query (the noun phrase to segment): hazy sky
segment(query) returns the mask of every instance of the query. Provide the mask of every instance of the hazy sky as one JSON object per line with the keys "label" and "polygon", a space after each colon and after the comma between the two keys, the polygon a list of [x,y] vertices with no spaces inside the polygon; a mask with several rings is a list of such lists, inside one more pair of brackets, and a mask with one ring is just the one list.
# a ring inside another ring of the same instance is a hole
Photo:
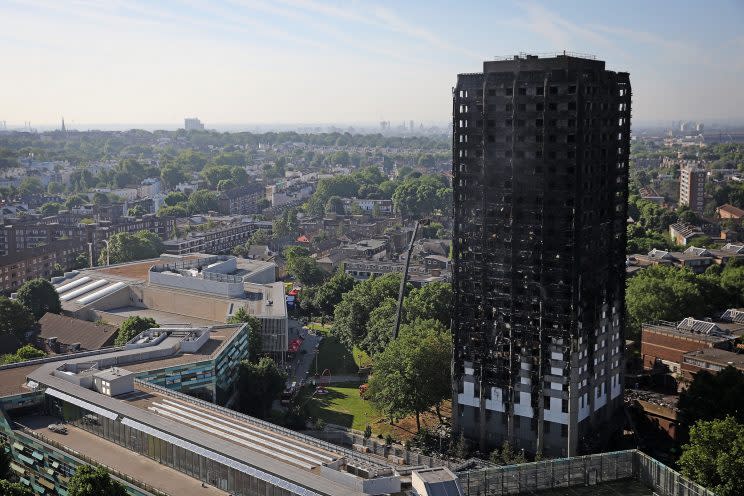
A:
{"label": "hazy sky", "polygon": [[222,1],[48,0],[18,1],[0,0],[0,119],[14,125],[29,120],[34,124],[57,123],[63,114],[68,123],[164,123],[180,124],[185,116],[198,116],[205,124],[230,123],[354,123],[410,120],[444,123],[451,115],[451,89],[459,72],[480,72],[483,59],[524,52],[572,51],[590,53],[607,61],[608,68],[632,73],[634,120],[698,118],[707,121],[744,118],[744,0],[524,1],[416,1],[226,0]]}

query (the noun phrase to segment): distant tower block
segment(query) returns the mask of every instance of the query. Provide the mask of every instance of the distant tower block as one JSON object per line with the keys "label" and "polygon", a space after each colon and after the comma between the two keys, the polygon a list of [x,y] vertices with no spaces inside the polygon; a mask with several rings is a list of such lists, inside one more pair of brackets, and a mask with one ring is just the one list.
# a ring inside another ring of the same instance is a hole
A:
{"label": "distant tower block", "polygon": [[191,130],[201,131],[205,129],[203,123],[197,118],[185,118],[184,123],[184,127],[186,131],[193,131]]}
{"label": "distant tower block", "polygon": [[65,121],[64,122],[64,117],[62,117],[61,122],[61,130],[62,132],[66,132]]}

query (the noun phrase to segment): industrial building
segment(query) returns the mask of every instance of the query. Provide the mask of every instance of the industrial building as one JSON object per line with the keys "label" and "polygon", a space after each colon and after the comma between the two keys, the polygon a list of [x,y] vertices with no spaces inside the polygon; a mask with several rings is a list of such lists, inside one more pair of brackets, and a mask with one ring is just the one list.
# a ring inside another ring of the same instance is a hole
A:
{"label": "industrial building", "polygon": [[623,376],[625,259],[631,92],[629,73],[607,71],[603,60],[564,53],[544,58],[530,55],[484,62],[482,73],[460,74],[453,92],[453,184],[454,208],[453,269],[454,312],[453,427],[486,450],[509,440],[516,448],[553,456],[570,455],[597,447],[621,425]]}
{"label": "industrial building", "polygon": [[64,314],[90,322],[102,321],[119,326],[129,316],[152,317],[160,326],[207,325],[223,324],[242,307],[262,322],[263,351],[282,358],[288,347],[288,320],[283,284],[275,281],[275,265],[271,262],[256,261],[221,255],[190,254],[179,256],[164,255],[160,258],[66,273],[64,277],[52,278],[60,297]]}

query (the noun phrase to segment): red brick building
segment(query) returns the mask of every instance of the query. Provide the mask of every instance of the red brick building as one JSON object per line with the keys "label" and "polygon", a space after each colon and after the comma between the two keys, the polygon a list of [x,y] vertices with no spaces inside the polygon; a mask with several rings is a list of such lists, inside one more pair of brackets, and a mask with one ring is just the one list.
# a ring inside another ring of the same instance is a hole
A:
{"label": "red brick building", "polygon": [[729,350],[733,348],[735,339],[744,331],[744,326],[740,324],[726,324],[697,320],[690,317],[677,324],[666,322],[643,325],[641,339],[641,355],[644,369],[675,373],[680,373],[683,355],[688,352],[713,348]]}

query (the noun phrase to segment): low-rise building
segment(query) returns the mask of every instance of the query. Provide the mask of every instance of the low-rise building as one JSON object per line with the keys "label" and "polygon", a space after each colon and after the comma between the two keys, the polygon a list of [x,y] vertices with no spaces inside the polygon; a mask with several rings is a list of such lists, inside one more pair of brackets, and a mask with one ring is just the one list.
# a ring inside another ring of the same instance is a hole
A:
{"label": "low-rise building", "polygon": [[641,355],[644,369],[666,373],[680,374],[683,356],[688,352],[711,348],[732,350],[736,339],[744,333],[744,325],[737,324],[717,323],[699,320],[689,317],[678,323],[665,322],[661,321],[656,323],[643,325],[641,333]]}
{"label": "low-rise building", "polygon": [[64,314],[93,322],[101,320],[118,326],[129,316],[152,317],[160,326],[213,325],[225,323],[242,307],[262,323],[263,350],[283,361],[288,345],[288,318],[282,282],[254,282],[272,280],[275,275],[273,264],[227,256],[194,254],[182,256],[166,256],[156,259],[72,272],[63,278],[52,279],[60,296]]}
{"label": "low-rise building", "polygon": [[213,253],[218,254],[229,253],[235,246],[246,243],[251,237],[253,233],[260,229],[271,232],[272,226],[270,222],[262,221],[244,221],[240,219],[234,222],[202,231],[191,231],[185,236],[174,239],[168,239],[162,243],[166,254],[179,255],[194,253]]}
{"label": "low-rise building", "polygon": [[677,222],[669,226],[670,236],[674,242],[685,247],[691,239],[700,236],[705,236],[705,233],[699,228],[686,222]]}
{"label": "low-rise building", "polygon": [[117,327],[101,322],[90,322],[48,312],[38,321],[38,330],[34,335],[34,342],[37,347],[49,353],[57,354],[96,350],[113,345],[117,332]]}
{"label": "low-rise building", "polygon": [[744,372],[744,353],[740,353],[717,348],[707,348],[686,353],[682,358],[681,371],[685,379],[692,380],[697,373],[701,371],[705,371],[709,373],[715,374],[727,367],[731,366],[743,372]]}
{"label": "low-rise building", "polygon": [[739,220],[744,219],[744,210],[729,204],[725,204],[716,208],[716,213],[720,219],[730,219]]}

